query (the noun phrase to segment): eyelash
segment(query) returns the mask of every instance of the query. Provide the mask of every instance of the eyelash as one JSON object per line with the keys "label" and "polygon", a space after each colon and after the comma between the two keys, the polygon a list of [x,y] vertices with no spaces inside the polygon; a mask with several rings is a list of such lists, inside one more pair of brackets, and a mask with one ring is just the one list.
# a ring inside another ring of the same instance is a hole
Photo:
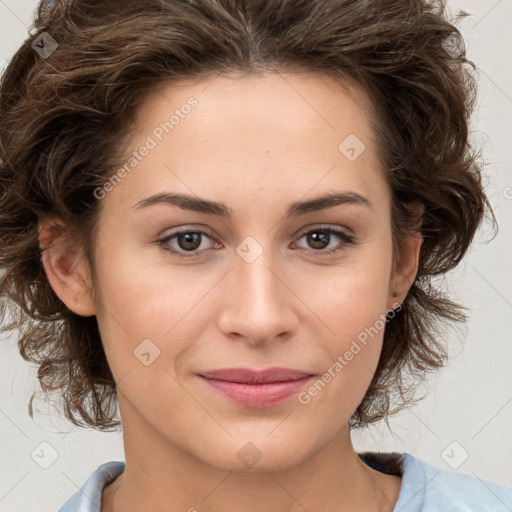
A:
{"label": "eyelash", "polygon": [[[356,244],[354,237],[349,235],[342,231],[328,227],[317,227],[317,228],[303,232],[298,236],[298,240],[311,233],[322,232],[331,235],[333,234],[342,241],[344,245],[342,247],[326,250],[312,250],[312,252],[323,256],[328,255],[342,251],[351,246]],[[200,251],[198,251],[183,253],[169,248],[168,243],[180,234],[189,233],[197,233],[212,238],[209,233],[199,230],[187,229],[175,232],[170,235],[156,241],[155,243],[164,250],[178,257],[185,258],[195,257]]]}

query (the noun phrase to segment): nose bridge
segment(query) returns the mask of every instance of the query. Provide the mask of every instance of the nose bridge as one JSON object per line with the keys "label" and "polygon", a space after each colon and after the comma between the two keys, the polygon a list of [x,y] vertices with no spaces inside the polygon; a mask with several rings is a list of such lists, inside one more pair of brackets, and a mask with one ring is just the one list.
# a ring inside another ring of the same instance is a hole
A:
{"label": "nose bridge", "polygon": [[282,284],[276,276],[279,272],[274,252],[268,241],[271,237],[266,238],[265,247],[252,236],[247,236],[239,245],[236,250],[238,256],[235,266],[235,272],[240,288],[240,303],[244,303],[250,310],[264,314],[269,309],[275,311],[278,302],[278,296],[282,295]]}
{"label": "nose bridge", "polygon": [[[254,343],[266,341],[294,328],[294,320],[293,307],[289,300],[294,296],[287,288],[285,275],[281,275],[281,265],[271,247],[265,247],[253,237],[247,237],[237,246],[233,270],[231,274],[233,295],[225,303],[227,308],[222,315],[223,320],[222,327],[226,334],[235,332],[249,339]],[[270,236],[265,239],[270,240]]]}

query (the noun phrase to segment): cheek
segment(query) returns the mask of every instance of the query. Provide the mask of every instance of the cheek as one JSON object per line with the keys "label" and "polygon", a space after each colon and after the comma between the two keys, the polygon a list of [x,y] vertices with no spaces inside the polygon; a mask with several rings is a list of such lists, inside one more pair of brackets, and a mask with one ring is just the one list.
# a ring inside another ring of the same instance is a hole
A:
{"label": "cheek", "polygon": [[218,280],[218,275],[209,271],[200,271],[192,266],[172,267],[162,258],[156,263],[140,257],[130,256],[129,251],[112,248],[108,253],[111,263],[99,256],[98,280],[101,284],[101,304],[98,309],[97,320],[108,361],[116,380],[131,372],[133,376],[142,370],[141,381],[150,387],[156,373],[144,370],[145,363],[151,362],[151,368],[167,366],[172,373],[181,360],[181,355],[200,335],[199,329],[207,322],[206,314],[211,314],[208,291],[213,288]]}
{"label": "cheek", "polygon": [[300,292],[311,310],[316,312],[324,327],[323,331],[336,349],[341,350],[367,328],[372,328],[386,311],[388,301],[391,265],[391,241],[384,236],[379,243],[368,244],[360,250],[355,250],[339,265],[328,270],[317,269],[300,279]]}
{"label": "cheek", "polygon": [[355,253],[353,258],[347,259],[345,264],[320,278],[318,273],[315,287],[311,286],[309,279],[303,282],[304,291],[309,288],[308,305],[318,316],[321,321],[323,335],[321,345],[327,355],[325,372],[323,377],[331,391],[325,394],[317,403],[333,401],[347,403],[340,410],[349,411],[356,408],[373,378],[380,355],[385,328],[391,266],[391,242],[384,238],[381,244],[369,247],[365,250]]}
{"label": "cheek", "polygon": [[[358,280],[358,293],[343,294],[343,290],[337,290],[337,302],[326,303],[323,318],[332,333],[324,329],[325,334],[322,339],[321,346],[326,357],[323,372],[298,398],[300,403],[307,409],[314,410],[316,415],[321,418],[324,425],[329,425],[332,435],[340,425],[346,424],[361,402],[374,376],[380,356],[385,326],[385,301],[384,294],[380,297],[375,288],[377,281],[372,279],[367,275],[368,281]],[[380,285],[385,285],[384,280]]]}
{"label": "cheek", "polygon": [[375,265],[375,267],[366,269],[339,281],[335,295],[338,300],[332,301],[329,311],[332,327],[336,334],[336,338],[342,341],[340,349],[344,348],[354,340],[365,341],[364,333],[370,331],[374,334],[369,338],[379,338],[375,332],[376,328],[380,333],[383,327],[381,319],[386,312],[389,281],[387,277],[388,269]]}

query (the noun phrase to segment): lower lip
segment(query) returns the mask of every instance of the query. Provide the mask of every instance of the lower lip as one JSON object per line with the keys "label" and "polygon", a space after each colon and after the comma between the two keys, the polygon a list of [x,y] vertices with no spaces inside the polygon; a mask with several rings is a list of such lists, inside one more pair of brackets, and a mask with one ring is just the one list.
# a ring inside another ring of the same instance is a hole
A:
{"label": "lower lip", "polygon": [[313,376],[308,376],[298,380],[260,384],[248,384],[218,380],[209,379],[199,376],[216,391],[222,394],[237,403],[252,407],[259,407],[275,405],[284,401],[300,391]]}

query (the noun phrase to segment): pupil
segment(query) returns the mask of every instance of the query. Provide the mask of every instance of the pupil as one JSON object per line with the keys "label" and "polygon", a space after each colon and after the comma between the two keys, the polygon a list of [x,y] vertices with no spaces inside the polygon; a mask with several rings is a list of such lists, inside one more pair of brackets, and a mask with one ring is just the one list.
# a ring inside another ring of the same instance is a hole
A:
{"label": "pupil", "polygon": [[[200,244],[200,234],[196,232],[189,232],[187,233],[180,233],[178,236],[178,242],[181,248],[187,250],[197,250],[196,244],[198,247]],[[192,246],[188,245],[191,244]]]}
{"label": "pupil", "polygon": [[[319,232],[314,232],[309,235],[309,239],[308,241],[311,245],[312,247],[320,249],[324,248],[322,244],[327,244],[328,246],[329,241],[329,237],[327,233],[324,231],[317,231]],[[319,243],[321,245],[315,245]]]}

